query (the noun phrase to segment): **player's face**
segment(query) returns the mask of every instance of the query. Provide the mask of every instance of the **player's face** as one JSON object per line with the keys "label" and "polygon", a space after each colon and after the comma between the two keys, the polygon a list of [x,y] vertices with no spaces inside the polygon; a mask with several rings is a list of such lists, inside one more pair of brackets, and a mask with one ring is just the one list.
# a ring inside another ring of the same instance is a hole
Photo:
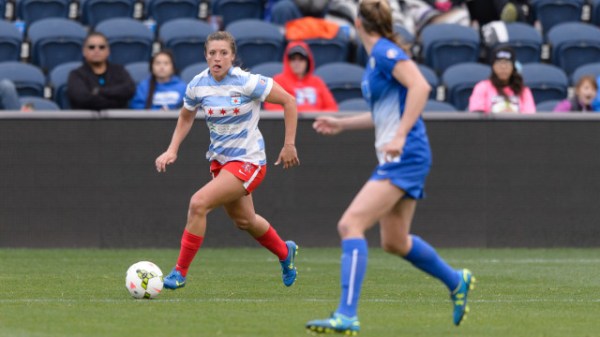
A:
{"label": "player's face", "polygon": [[227,74],[233,63],[235,57],[232,51],[229,41],[223,40],[215,40],[207,42],[206,54],[205,56],[212,76],[218,81],[222,80]]}
{"label": "player's face", "polygon": [[577,92],[576,93],[579,101],[584,105],[590,105],[597,93],[596,89],[592,86],[592,84],[587,81],[585,81],[577,88]]}
{"label": "player's face", "polygon": [[494,72],[501,81],[506,82],[508,81],[514,69],[512,62],[509,60],[504,60],[500,59],[502,60],[497,60],[493,65],[493,70]]}
{"label": "player's face", "polygon": [[158,82],[164,82],[169,80],[174,73],[173,63],[171,61],[170,57],[164,54],[158,54],[154,59],[152,66],[152,71],[156,78]]}
{"label": "player's face", "polygon": [[108,59],[109,55],[109,48],[108,43],[103,37],[99,36],[91,36],[87,41],[87,42],[83,48],[83,53],[84,59],[88,62],[93,64],[104,63]]}

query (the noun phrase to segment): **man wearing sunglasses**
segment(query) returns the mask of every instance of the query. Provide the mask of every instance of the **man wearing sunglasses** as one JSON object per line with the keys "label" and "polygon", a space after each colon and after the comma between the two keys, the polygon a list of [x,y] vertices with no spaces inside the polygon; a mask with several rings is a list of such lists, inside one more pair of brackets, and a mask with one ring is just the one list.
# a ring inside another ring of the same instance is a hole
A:
{"label": "man wearing sunglasses", "polygon": [[103,34],[96,32],[92,32],[86,38],[83,45],[83,53],[84,63],[80,67],[73,70],[69,75],[67,86],[68,95],[72,109],[96,110],[113,109],[127,109],[129,100],[133,97],[136,89],[135,84],[128,73],[122,65],[109,63],[108,60],[110,53],[109,45],[107,39]]}

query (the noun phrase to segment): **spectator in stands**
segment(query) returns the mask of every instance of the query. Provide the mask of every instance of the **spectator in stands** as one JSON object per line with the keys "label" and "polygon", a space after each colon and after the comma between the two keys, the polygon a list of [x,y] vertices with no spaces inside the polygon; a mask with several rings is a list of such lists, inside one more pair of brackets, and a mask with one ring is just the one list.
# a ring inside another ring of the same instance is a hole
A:
{"label": "spectator in stands", "polygon": [[594,111],[592,105],[593,102],[597,95],[598,89],[598,85],[595,78],[592,76],[582,76],[578,81],[575,88],[575,96],[571,98],[563,100],[557,104],[553,111],[556,112],[589,112]]}
{"label": "spectator in stands", "polygon": [[[283,72],[274,76],[274,80],[279,84],[289,93],[295,97],[298,111],[337,111],[338,109],[335,99],[323,80],[314,74],[314,59],[311,51],[307,44],[301,41],[293,41],[288,44],[283,61]],[[264,107],[265,110],[284,110],[281,105],[265,102]]]}
{"label": "spectator in stands", "polygon": [[7,79],[0,79],[0,110],[20,110],[21,106],[19,102],[19,98],[18,93],[15,86],[13,82]]}
{"label": "spectator in stands", "polygon": [[83,65],[72,71],[69,75],[67,86],[68,95],[72,109],[88,109],[92,110],[113,109],[127,109],[129,101],[133,96],[136,90],[134,82],[128,73],[122,65],[114,64],[108,62],[108,58],[110,54],[109,46],[107,38],[102,34],[98,32],[92,32],[86,38],[83,45],[83,55],[84,61]]}
{"label": "spectator in stands", "polygon": [[129,106],[133,109],[168,110],[175,110],[181,108],[186,89],[186,84],[176,75],[176,71],[173,54],[169,50],[164,50],[154,55],[151,60],[150,65],[151,76],[147,79],[139,83],[134,97]]}
{"label": "spectator in stands", "polygon": [[324,0],[277,0],[271,7],[271,11],[270,15],[273,23],[284,26],[289,21],[307,16],[311,17],[324,18],[327,12],[328,6],[328,1]]}
{"label": "spectator in stands", "polygon": [[482,112],[486,114],[493,113],[512,113],[531,114],[536,112],[535,103],[530,89],[524,85],[522,76],[518,72],[515,65],[515,54],[513,49],[507,46],[502,46],[493,51],[491,56],[492,62],[492,72],[490,78],[477,83],[473,90],[469,100],[469,111],[474,112]]}
{"label": "spectator in stands", "polygon": [[471,1],[466,1],[467,6],[471,19],[474,23],[478,23],[480,27],[490,22],[501,20],[508,23],[517,21],[526,22],[530,20],[527,14],[531,11],[529,8],[529,0],[473,0]]}
{"label": "spectator in stands", "polygon": [[[593,111],[600,111],[600,91],[598,91],[597,95],[592,104]],[[597,87],[600,87],[600,76],[598,76],[597,79]]]}

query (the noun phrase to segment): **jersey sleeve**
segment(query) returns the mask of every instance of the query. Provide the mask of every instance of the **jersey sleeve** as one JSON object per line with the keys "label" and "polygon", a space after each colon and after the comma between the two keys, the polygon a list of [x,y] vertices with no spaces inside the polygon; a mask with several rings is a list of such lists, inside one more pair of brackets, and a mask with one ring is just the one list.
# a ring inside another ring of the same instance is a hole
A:
{"label": "jersey sleeve", "polygon": [[185,95],[183,101],[184,105],[183,103],[184,108],[191,111],[195,111],[200,105],[200,101],[198,97],[196,95],[196,90],[193,89],[196,87],[192,87],[192,82],[190,82],[187,86],[185,93]]}
{"label": "jersey sleeve", "polygon": [[246,84],[243,88],[244,92],[243,94],[249,97],[254,100],[257,99],[263,102],[269,94],[273,86],[273,79],[271,78],[256,74],[251,74]]}
{"label": "jersey sleeve", "polygon": [[398,46],[394,44],[388,44],[374,51],[373,55],[377,66],[381,70],[383,74],[388,74],[385,76],[393,77],[392,73],[395,66],[399,61],[404,61],[410,59],[406,53]]}

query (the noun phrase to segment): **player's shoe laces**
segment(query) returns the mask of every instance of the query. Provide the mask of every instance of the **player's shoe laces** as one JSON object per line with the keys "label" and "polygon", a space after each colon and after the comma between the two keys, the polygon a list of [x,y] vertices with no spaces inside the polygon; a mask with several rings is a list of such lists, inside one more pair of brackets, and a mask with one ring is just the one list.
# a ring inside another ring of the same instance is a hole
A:
{"label": "player's shoe laces", "polygon": [[314,320],[310,321],[306,324],[306,328],[308,332],[316,333],[321,334],[330,334],[337,333],[354,336],[357,335],[360,330],[360,323],[356,316],[351,318],[341,314],[337,313],[333,313],[330,318],[321,320]]}
{"label": "player's shoe laces", "polygon": [[164,276],[164,287],[170,289],[176,289],[181,288],[185,286],[186,279],[179,271],[174,268],[173,269],[165,278]]}
{"label": "player's shoe laces", "polygon": [[294,264],[295,256],[297,255],[298,247],[295,242],[291,241],[286,241],[286,245],[288,248],[288,255],[286,259],[280,262],[282,269],[282,277],[284,285],[288,287],[292,285],[295,281],[297,276],[297,272],[296,268]]}
{"label": "player's shoe laces", "polygon": [[467,304],[467,298],[469,290],[474,289],[474,284],[476,280],[472,273],[467,269],[457,271],[461,280],[458,286],[451,294],[451,298],[453,302],[454,311],[453,312],[453,323],[457,326],[466,318],[466,314],[469,312],[469,308]]}

